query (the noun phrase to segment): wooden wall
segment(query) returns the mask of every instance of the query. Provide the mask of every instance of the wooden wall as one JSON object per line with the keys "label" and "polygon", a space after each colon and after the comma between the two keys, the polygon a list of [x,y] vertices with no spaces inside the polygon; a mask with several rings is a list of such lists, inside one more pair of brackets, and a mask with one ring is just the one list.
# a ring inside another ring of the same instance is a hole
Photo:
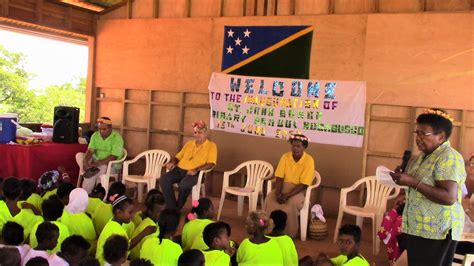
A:
{"label": "wooden wall", "polygon": [[[146,98],[155,91],[206,93],[210,74],[220,69],[224,25],[314,25],[310,79],[361,80],[367,81],[368,103],[389,106],[374,112],[391,113],[390,106],[441,107],[457,112],[474,109],[473,72],[472,12],[462,12],[383,14],[350,14],[290,16],[258,16],[207,18],[195,14],[208,11],[191,9],[192,18],[128,19],[105,19],[110,13],[100,18],[97,33],[95,80],[97,98],[103,90],[106,96],[117,93],[125,104],[127,97],[124,91],[135,91]],[[199,118],[209,118],[208,113],[191,109],[184,110],[185,120],[181,118],[183,114],[178,108],[158,111],[163,113],[156,117],[150,107],[124,106],[122,102],[108,102],[104,100],[96,100],[97,108],[94,115],[116,116],[119,129],[124,130],[127,146],[132,149],[132,155],[146,148],[164,148],[173,154],[176,149],[162,143],[171,142],[178,146],[192,132],[188,122]],[[337,211],[337,206],[328,202],[337,202],[340,187],[348,186],[361,177],[363,161],[366,155],[363,149],[326,145],[312,144],[308,150],[316,159],[316,167],[322,174],[324,188],[317,194],[330,215]],[[218,172],[231,169],[244,160],[255,159],[264,159],[276,165],[280,155],[290,148],[285,142],[271,139],[244,136],[212,131],[212,139],[217,142],[219,149]],[[387,136],[387,131],[400,125],[388,124],[376,125],[370,136],[372,150],[391,151],[400,155],[408,145],[409,129],[403,126],[394,132],[405,131],[395,137]],[[176,120],[184,122],[182,128],[168,134],[158,134]],[[473,141],[463,141],[462,150],[465,156],[474,150]],[[350,6],[341,1],[329,2],[335,10],[349,10]],[[211,190],[215,196],[220,193],[220,182],[213,182]],[[377,1],[379,11],[382,2],[389,7],[395,5],[393,1]],[[395,166],[399,160],[396,156],[387,162],[388,166]],[[164,12],[167,1],[160,1],[160,15]],[[166,95],[163,100],[172,103],[175,96]],[[196,103],[208,104],[208,99],[204,97]],[[367,167],[373,168],[373,157]],[[296,11],[302,2],[296,1]],[[374,173],[372,168],[366,173]]]}

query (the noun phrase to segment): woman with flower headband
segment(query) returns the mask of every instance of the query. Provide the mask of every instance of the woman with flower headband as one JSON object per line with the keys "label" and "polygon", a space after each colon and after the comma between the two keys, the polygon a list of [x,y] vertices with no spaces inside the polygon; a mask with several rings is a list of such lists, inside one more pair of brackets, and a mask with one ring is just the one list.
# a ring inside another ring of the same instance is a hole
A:
{"label": "woman with flower headband", "polygon": [[[108,163],[123,156],[123,149],[124,143],[120,134],[112,129],[112,122],[110,118],[106,117],[101,117],[97,120],[98,132],[93,133],[89,144],[88,149],[83,158],[83,167],[85,171],[82,187],[89,193],[91,193],[95,186],[98,177],[106,172]],[[114,169],[114,171],[118,171],[120,169]]]}
{"label": "woman with flower headband", "polygon": [[291,237],[296,237],[299,225],[298,220],[299,212],[303,206],[304,198],[304,193],[307,187],[312,184],[314,176],[314,161],[311,155],[307,154],[305,150],[308,146],[308,138],[301,134],[294,134],[290,136],[289,141],[291,145],[291,151],[282,155],[275,172],[276,183],[275,188],[268,196],[265,202],[265,212],[270,213],[276,210],[281,210],[285,212],[288,218],[285,233]]}
{"label": "woman with flower headband", "polygon": [[[186,202],[188,196],[191,192],[193,186],[197,184],[199,171],[213,168],[215,166],[217,159],[217,148],[216,144],[208,139],[209,130],[203,120],[192,123],[195,139],[187,142],[178,154],[166,165],[166,169],[169,171],[159,180],[161,188],[165,197],[167,208],[180,210]],[[179,183],[179,195],[177,201],[174,194],[173,185],[175,183]]]}
{"label": "woman with flower headband", "polygon": [[416,118],[416,145],[421,152],[409,166],[406,172],[402,172],[399,166],[391,175],[397,185],[409,187],[406,191],[406,203],[403,215],[402,231],[407,235],[406,246],[409,265],[451,265],[455,249],[463,231],[464,214],[461,204],[461,188],[465,181],[466,175],[463,158],[450,144],[449,139],[453,128],[452,119],[445,111],[438,109],[427,109]]}

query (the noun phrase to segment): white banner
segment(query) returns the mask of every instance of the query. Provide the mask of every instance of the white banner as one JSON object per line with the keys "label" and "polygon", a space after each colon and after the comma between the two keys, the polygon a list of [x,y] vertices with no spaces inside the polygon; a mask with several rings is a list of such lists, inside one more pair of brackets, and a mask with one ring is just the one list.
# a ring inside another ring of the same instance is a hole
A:
{"label": "white banner", "polygon": [[358,81],[338,81],[274,78],[231,75],[219,73],[213,73],[209,85],[209,93],[211,109],[211,129],[248,135],[274,138],[287,139],[291,133],[300,133],[306,135],[311,142],[327,144],[361,147],[363,142],[364,128],[364,118],[366,98],[366,83]]}

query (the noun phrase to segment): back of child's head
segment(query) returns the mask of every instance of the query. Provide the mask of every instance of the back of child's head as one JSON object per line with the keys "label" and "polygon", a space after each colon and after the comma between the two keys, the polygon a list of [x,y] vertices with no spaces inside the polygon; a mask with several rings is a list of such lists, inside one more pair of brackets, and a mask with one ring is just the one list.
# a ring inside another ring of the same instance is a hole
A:
{"label": "back of child's head", "polygon": [[58,171],[54,170],[52,171],[48,171],[42,174],[39,179],[38,182],[38,186],[42,191],[46,191],[56,187],[57,183],[58,183],[59,175],[60,175]]}
{"label": "back of child's head", "polygon": [[129,265],[132,266],[153,266],[153,263],[152,265],[151,261],[144,259],[134,259],[136,260],[132,260]]}
{"label": "back of child's head", "polygon": [[281,210],[275,210],[270,214],[270,218],[271,218],[274,224],[273,232],[274,231],[284,231],[286,227],[287,219],[287,213]]}
{"label": "back of child's head", "polygon": [[344,224],[339,230],[339,235],[348,235],[353,236],[355,243],[359,243],[361,239],[361,230],[359,226],[351,224]]}
{"label": "back of child's head", "polygon": [[26,262],[25,266],[49,266],[49,264],[48,260],[42,257],[33,257],[27,262]]}
{"label": "back of child's head", "polygon": [[22,191],[20,196],[20,200],[26,200],[35,192],[37,187],[36,183],[32,180],[27,178],[20,180],[21,186]]}
{"label": "back of child's head", "polygon": [[103,247],[104,253],[104,258],[107,263],[112,264],[122,262],[126,260],[128,248],[128,240],[124,236],[118,235],[111,235],[106,241]]}
{"label": "back of child's head", "polygon": [[92,198],[98,198],[102,200],[105,196],[106,192],[104,187],[103,187],[101,183],[98,183],[94,188],[89,196]]}
{"label": "back of child's head", "polygon": [[178,266],[204,266],[205,264],[205,259],[204,255],[200,250],[194,249],[189,249],[191,250],[184,251],[180,256],[178,260]]}
{"label": "back of child's head", "polygon": [[11,266],[20,266],[21,264],[21,257],[20,253],[18,249],[14,247],[0,247],[0,265]]}
{"label": "back of child's head", "polygon": [[247,233],[251,235],[268,233],[268,231],[270,231],[273,226],[273,220],[269,219],[265,211],[257,210],[259,211],[253,211],[248,214],[246,221],[246,225]]}
{"label": "back of child's head", "polygon": [[159,236],[160,244],[165,235],[171,235],[175,233],[179,225],[180,216],[179,211],[178,211],[174,209],[166,209],[161,212],[159,219],[158,224],[160,231]]}
{"label": "back of child's head", "polygon": [[36,232],[36,236],[38,243],[38,245],[42,244],[48,241],[50,241],[54,242],[54,239],[56,239],[56,242],[59,235],[59,228],[54,224],[50,222],[44,222],[40,224],[39,225]]}
{"label": "back of child's head", "polygon": [[228,237],[229,235],[230,237],[231,231],[230,225],[224,222],[213,222],[215,223],[208,224],[204,229],[202,234],[204,242],[205,242],[208,247],[215,247],[214,243],[214,239],[219,237],[221,234],[226,233]]}
{"label": "back of child's head", "polygon": [[6,199],[10,200],[14,200],[18,199],[22,191],[21,184],[19,180],[17,178],[13,177],[9,177],[4,181],[3,186],[3,193]]}
{"label": "back of child's head", "polygon": [[19,224],[15,222],[10,221],[5,223],[2,230],[2,234],[4,241],[6,245],[16,246],[21,245],[24,241],[24,228]]}
{"label": "back of child's head", "polygon": [[100,266],[100,262],[95,258],[90,256],[87,256],[80,261],[79,266]]}
{"label": "back of child's head", "polygon": [[147,194],[145,200],[145,207],[148,209],[153,209],[156,204],[160,205],[164,205],[165,204],[165,200],[162,192],[157,189],[151,189]]}
{"label": "back of child's head", "polygon": [[89,242],[83,237],[79,235],[72,235],[63,240],[65,241],[61,242],[61,253],[65,255],[72,256],[74,256],[80,253],[84,254],[84,256],[87,255],[87,252],[91,246]]}
{"label": "back of child's head", "polygon": [[49,197],[51,198],[44,200],[41,206],[43,212],[43,216],[46,221],[55,221],[59,219],[62,215],[64,207],[63,203],[62,203],[58,197]]}
{"label": "back of child's head", "polygon": [[192,207],[191,211],[186,217],[186,221],[193,220],[197,218],[200,219],[209,219],[213,218],[214,214],[213,209],[213,204],[211,200],[207,198],[201,198],[198,200],[193,200],[192,203]]}
{"label": "back of child's head", "polygon": [[67,203],[69,199],[69,195],[73,189],[74,190],[76,188],[75,185],[70,182],[61,182],[58,186],[57,192],[56,194],[64,203],[64,201]]}
{"label": "back of child's head", "polygon": [[113,202],[115,198],[119,197],[117,196],[125,195],[126,191],[126,189],[125,185],[121,182],[115,182],[111,184],[109,189],[108,192],[106,199],[109,202]]}

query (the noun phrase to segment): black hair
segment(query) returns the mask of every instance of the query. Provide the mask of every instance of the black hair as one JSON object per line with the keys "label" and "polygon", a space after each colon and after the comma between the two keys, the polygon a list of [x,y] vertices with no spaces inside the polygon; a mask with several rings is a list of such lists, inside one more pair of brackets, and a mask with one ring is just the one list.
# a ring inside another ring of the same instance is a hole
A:
{"label": "black hair", "polygon": [[4,241],[6,245],[18,246],[24,242],[24,228],[19,224],[15,222],[9,221],[4,224],[2,231],[2,234]]}
{"label": "black hair", "polygon": [[49,263],[47,259],[38,256],[38,257],[31,258],[28,262],[26,262],[25,266],[49,266]]}
{"label": "black hair", "polygon": [[287,213],[281,210],[275,210],[270,214],[270,218],[273,220],[274,226],[273,230],[276,231],[282,231],[286,228],[287,218]]}
{"label": "black hair", "polygon": [[121,195],[125,195],[126,189],[125,185],[121,182],[115,182],[111,184],[106,198],[107,201],[111,202],[113,201],[109,199],[110,197],[116,194],[120,196]]}
{"label": "black hair", "polygon": [[106,193],[105,189],[102,185],[101,183],[98,183],[94,188],[91,193],[91,195],[96,196],[97,196],[101,195],[100,199],[104,198],[104,197]]}
{"label": "black hair", "polygon": [[184,251],[179,257],[178,262],[178,266],[203,266],[205,262],[205,258],[203,253],[199,250],[195,249],[189,249],[191,250]]}
{"label": "black hair", "polygon": [[79,266],[100,266],[100,262],[95,258],[90,256],[87,256],[80,261]]}
{"label": "black hair", "polygon": [[3,184],[3,193],[6,198],[6,199],[13,200],[18,199],[22,191],[21,185],[19,180],[17,178],[13,177],[10,177],[6,179]]}
{"label": "black hair", "polygon": [[294,134],[292,135],[298,138],[290,138],[289,141],[291,145],[294,141],[298,141],[301,142],[303,146],[306,149],[307,148],[309,143],[308,144],[308,140],[305,135],[299,134]]}
{"label": "black hair", "polygon": [[153,265],[150,260],[144,259],[134,259],[136,260],[132,260],[129,265],[132,266],[153,266]]}
{"label": "black hair", "polygon": [[[417,125],[418,124],[423,124],[428,125],[432,127],[435,133],[437,133],[444,132],[446,136],[446,141],[451,135],[453,126],[452,122],[448,119],[440,115],[432,113],[423,113],[418,116],[416,120]],[[447,112],[441,109],[430,109],[434,111],[442,113],[447,114]]]}
{"label": "black hair", "polygon": [[222,234],[225,229],[230,237],[231,231],[230,225],[224,222],[213,222],[215,223],[208,224],[204,229],[202,234],[204,242],[205,242],[208,247],[212,247],[213,245],[214,238],[218,237]]}
{"label": "black hair", "polygon": [[[195,213],[197,216],[197,218],[201,218],[204,214],[204,213],[210,209],[213,205],[212,201],[208,198],[200,198],[198,201],[198,206],[196,207],[192,207],[191,212],[191,213]],[[186,218],[186,222],[189,221],[187,217]]]}
{"label": "black hair", "polygon": [[22,200],[27,200],[36,190],[37,185],[36,184],[34,181],[27,178],[20,180],[21,188],[22,191],[19,199]]}
{"label": "black hair", "polygon": [[79,251],[77,250],[81,249],[85,251],[88,251],[91,245],[90,244],[85,238],[79,235],[72,235],[68,237],[61,243],[61,253],[64,254],[74,255]]}
{"label": "black hair", "polygon": [[63,212],[64,206],[63,204],[58,197],[53,196],[48,199],[44,201],[43,202],[41,206],[43,214],[43,217],[48,221],[55,221],[61,217]]}
{"label": "black hair", "polygon": [[55,233],[57,238],[59,235],[59,228],[54,224],[50,222],[44,222],[40,224],[39,225],[36,232],[36,236],[38,244],[40,244],[46,241],[53,239]]}
{"label": "black hair", "polygon": [[18,249],[14,247],[1,247],[0,250],[0,265],[19,266],[21,265],[21,257],[20,253]]}
{"label": "black hair", "polygon": [[57,189],[57,193],[56,194],[61,200],[67,198],[68,200],[70,192],[76,188],[76,186],[70,182],[61,182],[58,187]]}
{"label": "black hair", "polygon": [[180,216],[179,212],[175,209],[166,209],[161,212],[158,222],[159,229],[159,240],[161,244],[162,240],[166,234],[168,234],[172,233],[176,231],[179,225]]}
{"label": "black hair", "polygon": [[112,264],[118,262],[127,256],[128,247],[128,240],[124,236],[118,235],[111,235],[106,241],[103,247],[104,253],[104,258],[108,263]]}
{"label": "black hair", "polygon": [[163,195],[160,191],[156,189],[151,189],[147,194],[145,201],[145,205],[146,209],[150,210],[154,208],[155,204],[163,205],[165,204],[165,200]]}
{"label": "black hair", "polygon": [[130,199],[130,198],[126,198],[115,204],[113,204],[113,208],[112,209],[114,215],[118,209],[119,210],[124,211],[128,205],[133,205],[133,200]]}
{"label": "black hair", "polygon": [[359,226],[351,224],[345,224],[347,225],[343,225],[339,230],[339,235],[349,235],[353,236],[355,242],[358,243],[360,242],[361,238],[361,230]]}

